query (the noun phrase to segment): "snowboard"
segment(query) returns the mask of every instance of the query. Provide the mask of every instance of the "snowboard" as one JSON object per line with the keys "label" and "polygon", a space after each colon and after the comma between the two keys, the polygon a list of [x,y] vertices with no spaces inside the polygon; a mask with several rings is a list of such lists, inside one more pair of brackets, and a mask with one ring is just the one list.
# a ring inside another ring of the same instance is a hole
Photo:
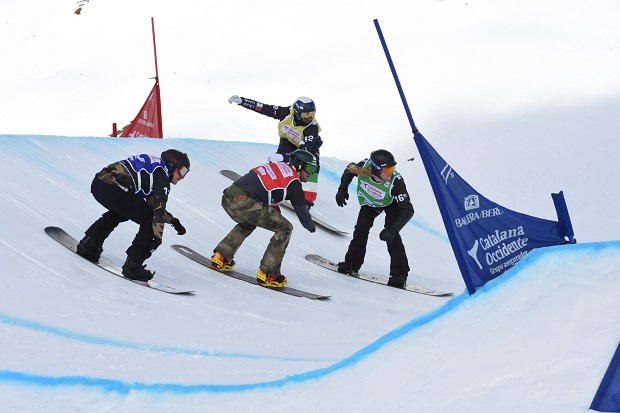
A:
{"label": "snowboard", "polygon": [[[339,229],[313,216],[312,215],[312,220],[317,226],[322,228],[330,232],[335,234],[342,235],[348,234],[348,232]],[[238,180],[241,176],[237,173],[233,171],[229,170],[221,170],[220,173],[225,176],[234,181]],[[289,201],[284,201],[279,205],[291,211],[294,211],[294,207],[290,203]]]}
{"label": "snowboard", "polygon": [[[102,256],[97,264],[93,263],[95,265],[119,277],[131,282],[160,291],[172,294],[190,294],[194,292],[189,290],[180,290],[151,280],[147,282],[133,280],[123,277],[121,269],[103,257]],[[77,255],[76,251],[78,243],[79,242],[61,228],[53,226],[45,227],[45,232],[52,238],[73,252]],[[92,261],[85,260],[91,263]]]}
{"label": "snowboard", "polygon": [[[192,249],[186,246],[176,244],[171,247],[179,253],[208,268],[221,274],[256,285],[260,285],[255,276],[250,276],[239,272],[235,270],[228,272],[221,272],[216,270],[211,267],[211,259],[204,256],[198,253]],[[262,287],[275,291],[284,293],[290,295],[316,300],[322,300],[327,299],[331,296],[320,295],[295,289],[290,287],[285,286],[283,287]]]}
{"label": "snowboard", "polygon": [[[404,290],[407,291],[432,296],[436,296],[440,297],[453,295],[453,292],[443,292],[415,285],[407,284]],[[305,256],[306,259],[311,262],[324,268],[337,272],[338,264],[331,261],[321,256],[314,254],[310,254]],[[358,273],[357,275],[351,275],[351,277],[383,285],[387,285],[387,280],[376,277],[375,276],[362,273]]]}

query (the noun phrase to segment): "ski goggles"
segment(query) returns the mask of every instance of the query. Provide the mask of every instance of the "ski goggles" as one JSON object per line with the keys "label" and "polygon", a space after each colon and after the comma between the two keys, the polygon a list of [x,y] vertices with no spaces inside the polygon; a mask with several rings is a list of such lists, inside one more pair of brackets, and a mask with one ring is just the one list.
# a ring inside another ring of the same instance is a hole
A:
{"label": "ski goggles", "polygon": [[386,175],[391,175],[395,172],[396,165],[395,165],[388,167],[383,167],[377,164],[370,159],[370,163],[374,170],[378,172],[378,173],[382,173]]}
{"label": "ski goggles", "polygon": [[304,121],[309,122],[310,122],[314,119],[315,115],[315,111],[311,111],[313,112],[305,112],[301,113],[301,117]]}
{"label": "ski goggles", "polygon": [[189,168],[185,167],[187,166],[182,166],[177,169],[177,170],[179,173],[181,179],[182,179],[186,176],[189,171]]}
{"label": "ski goggles", "polygon": [[392,175],[395,170],[395,164],[394,166],[388,167],[386,167],[382,168],[382,172],[387,175]]}
{"label": "ski goggles", "polygon": [[318,167],[318,165],[314,162],[306,162],[303,166],[303,168],[302,169],[310,175],[311,175],[317,171]]}

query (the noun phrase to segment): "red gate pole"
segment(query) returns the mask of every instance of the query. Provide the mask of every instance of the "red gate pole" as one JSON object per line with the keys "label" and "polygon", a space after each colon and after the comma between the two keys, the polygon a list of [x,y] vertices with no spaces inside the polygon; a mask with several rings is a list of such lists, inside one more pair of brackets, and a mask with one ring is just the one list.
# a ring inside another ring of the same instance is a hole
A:
{"label": "red gate pole", "polygon": [[159,131],[160,138],[163,138],[163,129],[161,107],[161,103],[159,83],[158,67],[156,47],[155,32],[154,23],[154,19],[155,18],[151,17],[153,42],[154,56],[156,76],[155,78],[156,82],[157,108],[158,117],[159,121]]}

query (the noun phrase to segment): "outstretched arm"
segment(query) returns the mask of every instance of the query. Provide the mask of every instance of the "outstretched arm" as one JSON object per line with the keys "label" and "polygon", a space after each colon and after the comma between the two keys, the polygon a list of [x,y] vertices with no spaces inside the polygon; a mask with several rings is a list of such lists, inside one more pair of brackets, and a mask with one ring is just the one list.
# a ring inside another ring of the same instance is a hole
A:
{"label": "outstretched arm", "polygon": [[245,108],[256,112],[266,116],[274,118],[280,120],[284,119],[290,112],[290,107],[282,107],[263,103],[250,99],[238,96],[239,95],[233,95],[227,100],[232,104],[233,102]]}

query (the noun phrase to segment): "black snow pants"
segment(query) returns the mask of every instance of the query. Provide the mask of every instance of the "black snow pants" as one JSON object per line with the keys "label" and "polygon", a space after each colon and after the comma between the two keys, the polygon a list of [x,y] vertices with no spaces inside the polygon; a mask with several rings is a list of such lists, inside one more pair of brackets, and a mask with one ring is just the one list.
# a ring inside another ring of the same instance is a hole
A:
{"label": "black snow pants", "polygon": [[[382,212],[386,213],[384,229],[390,227],[396,219],[399,213],[398,208],[394,202],[388,206],[383,208],[375,208],[365,205],[360,208],[352,239],[345,256],[345,261],[351,262],[353,270],[358,271],[364,263],[369,233],[375,220]],[[408,260],[402,240],[401,236],[397,233],[391,242],[387,243],[387,247],[390,258],[390,275],[394,275],[407,277],[410,269],[408,264]]]}
{"label": "black snow pants", "polygon": [[126,192],[118,186],[94,178],[91,185],[91,192],[96,200],[108,210],[86,230],[85,234],[91,236],[102,246],[107,238],[120,223],[130,220],[136,223],[140,226],[131,246],[126,251],[127,255],[138,262],[142,262],[151,256],[151,251],[154,235],[152,224],[153,218],[153,210],[144,199],[132,193]]}

